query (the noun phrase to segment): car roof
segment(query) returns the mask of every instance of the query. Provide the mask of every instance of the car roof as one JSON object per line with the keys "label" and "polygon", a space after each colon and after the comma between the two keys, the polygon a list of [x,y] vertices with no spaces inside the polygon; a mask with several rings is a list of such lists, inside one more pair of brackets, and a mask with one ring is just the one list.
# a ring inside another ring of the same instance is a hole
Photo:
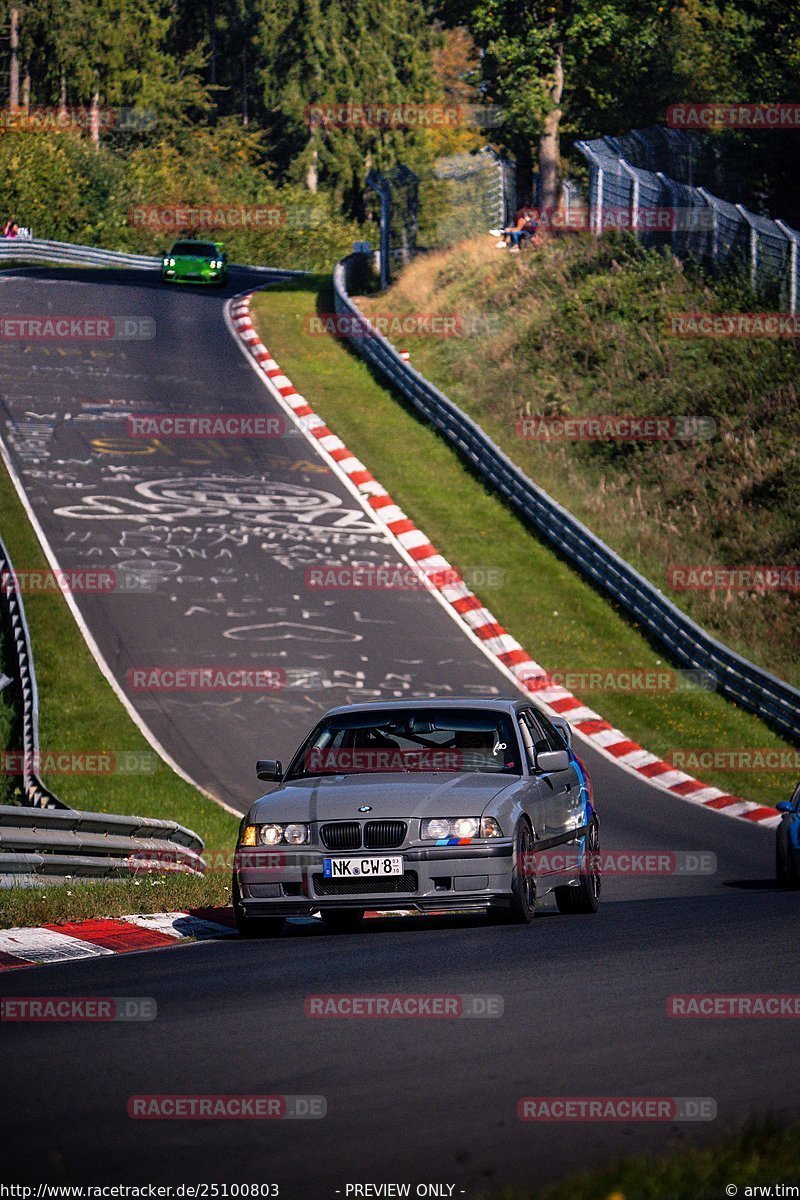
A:
{"label": "car roof", "polygon": [[338,706],[327,711],[321,719],[351,713],[377,711],[404,711],[434,708],[449,709],[460,709],[464,708],[504,712],[511,714],[529,705],[529,701],[513,697],[464,697],[376,701]]}

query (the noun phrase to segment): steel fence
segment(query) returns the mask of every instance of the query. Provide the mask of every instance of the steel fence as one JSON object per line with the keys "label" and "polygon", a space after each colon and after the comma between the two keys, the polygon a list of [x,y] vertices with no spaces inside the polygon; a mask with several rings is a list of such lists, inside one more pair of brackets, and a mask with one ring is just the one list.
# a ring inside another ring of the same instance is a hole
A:
{"label": "steel fence", "polygon": [[579,570],[669,650],[671,657],[684,667],[704,671],[714,678],[717,689],[791,738],[800,741],[800,691],[753,664],[718,642],[674,605],[660,591],[524,474],[478,425],[408,363],[383,336],[376,332],[350,298],[349,273],[358,267],[355,254],[337,264],[334,274],[334,301],[336,312],[358,318],[370,334],[353,340],[353,345],[371,365],[378,369],[424,418],[430,421],[484,479],[511,503],[515,510]]}
{"label": "steel fence", "polygon": [[794,315],[798,312],[798,245],[800,233],[780,221],[756,214],[739,204],[731,203],[692,183],[696,168],[697,146],[704,146],[678,130],[637,130],[623,137],[576,142],[576,149],[588,160],[590,170],[589,221],[592,231],[598,235],[607,227],[617,227],[626,221],[644,244],[669,246],[679,258],[691,257],[715,271],[723,270],[741,275],[754,294]]}
{"label": "steel fence", "polygon": [[463,238],[485,233],[491,228],[504,226],[516,211],[516,189],[513,163],[486,145],[479,152],[455,154],[438,160],[422,177],[402,163],[389,173],[370,172],[366,184],[379,196],[380,249],[379,264],[382,287],[387,287],[397,269],[411,259],[419,249],[432,249],[447,246]]}

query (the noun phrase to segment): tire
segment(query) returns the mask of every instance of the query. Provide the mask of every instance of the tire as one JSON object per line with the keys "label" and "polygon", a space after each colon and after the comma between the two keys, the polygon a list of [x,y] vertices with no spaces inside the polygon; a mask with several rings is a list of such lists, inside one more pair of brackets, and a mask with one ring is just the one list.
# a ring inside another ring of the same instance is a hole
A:
{"label": "tire", "polygon": [[332,932],[341,933],[355,932],[361,927],[364,917],[364,911],[347,909],[337,910],[332,909],[321,911],[320,915],[323,922]]}
{"label": "tire", "polygon": [[[566,915],[593,914],[598,911],[600,903],[601,881],[599,864],[595,863],[588,871],[581,868],[579,885],[573,886],[566,886],[553,889],[559,912]],[[585,850],[592,855],[599,853],[599,826],[597,820],[592,819],[586,837]]]}
{"label": "tire", "polygon": [[527,819],[523,818],[518,823],[515,831],[512,864],[510,905],[501,907],[497,906],[490,909],[490,917],[495,923],[508,924],[530,924],[535,914],[536,888],[536,878],[532,869],[531,858],[534,843],[532,831]]}
{"label": "tire", "polygon": [[242,907],[238,881],[234,878],[232,888],[232,900],[235,923],[241,937],[252,938],[272,937],[280,935],[284,929],[286,921],[285,917],[247,917]]}

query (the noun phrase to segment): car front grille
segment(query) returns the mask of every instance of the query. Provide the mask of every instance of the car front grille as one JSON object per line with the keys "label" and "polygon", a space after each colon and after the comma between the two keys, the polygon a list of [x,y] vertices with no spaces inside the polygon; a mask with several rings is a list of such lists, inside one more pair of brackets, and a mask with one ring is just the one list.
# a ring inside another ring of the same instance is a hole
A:
{"label": "car front grille", "polygon": [[328,879],[318,874],[312,877],[315,896],[340,896],[415,893],[418,886],[418,877],[415,871],[407,871],[401,876],[366,877],[359,879]]}
{"label": "car front grille", "polygon": [[365,823],[362,829],[360,822],[332,822],[324,824],[320,827],[320,837],[323,844],[328,850],[358,850],[363,846],[368,849],[393,849],[401,846],[405,840],[407,831],[407,823],[399,820],[372,820]]}
{"label": "car front grille", "polygon": [[336,822],[321,825],[320,830],[320,835],[323,845],[329,850],[353,850],[361,848],[361,825],[357,822]]}
{"label": "car front grille", "polygon": [[365,822],[364,831],[364,846],[369,849],[387,849],[396,848],[402,845],[406,837],[407,827],[406,822],[391,820],[374,820]]}

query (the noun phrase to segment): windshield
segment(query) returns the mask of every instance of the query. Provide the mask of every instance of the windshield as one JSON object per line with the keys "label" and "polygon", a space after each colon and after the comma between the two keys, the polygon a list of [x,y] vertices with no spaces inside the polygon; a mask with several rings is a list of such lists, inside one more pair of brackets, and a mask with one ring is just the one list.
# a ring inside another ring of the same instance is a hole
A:
{"label": "windshield", "polygon": [[206,243],[184,242],[176,242],[170,253],[174,255],[217,258],[217,249],[215,245]]}
{"label": "windshield", "polygon": [[483,710],[431,708],[402,713],[392,710],[382,712],[345,714],[325,720],[315,729],[295,756],[284,778],[288,779],[322,775],[425,772],[475,773],[480,772],[522,774],[518,746],[512,723],[506,713]]}

